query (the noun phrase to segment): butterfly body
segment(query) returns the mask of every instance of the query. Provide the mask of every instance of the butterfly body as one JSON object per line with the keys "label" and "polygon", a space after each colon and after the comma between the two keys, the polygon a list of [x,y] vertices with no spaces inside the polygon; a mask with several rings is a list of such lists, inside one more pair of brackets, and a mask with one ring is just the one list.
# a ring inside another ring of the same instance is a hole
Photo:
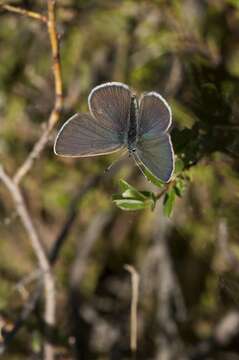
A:
{"label": "butterfly body", "polygon": [[138,126],[138,109],[139,111],[138,101],[135,95],[134,94],[131,98],[131,101],[129,115],[129,124],[127,136],[127,143],[126,143],[129,153],[136,151],[137,136]]}
{"label": "butterfly body", "polygon": [[123,149],[127,149],[139,166],[143,165],[149,171],[155,176],[161,180],[167,182],[170,180],[174,169],[174,158],[172,144],[168,130],[171,125],[171,109],[167,103],[160,94],[153,92],[146,93],[138,100],[137,96],[133,94],[128,86],[121,83],[114,82],[100,85],[94,88],[89,95],[88,101],[90,114],[77,114],[72,117],[63,125],[58,134],[55,141],[54,150],[57,155],[75,157],[84,157],[108,154]]}

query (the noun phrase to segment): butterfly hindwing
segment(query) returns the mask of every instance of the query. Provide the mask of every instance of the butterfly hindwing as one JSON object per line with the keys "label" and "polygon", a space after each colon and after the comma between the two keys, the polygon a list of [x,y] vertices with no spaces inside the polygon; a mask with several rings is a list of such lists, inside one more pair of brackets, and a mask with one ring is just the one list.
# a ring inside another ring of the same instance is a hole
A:
{"label": "butterfly hindwing", "polygon": [[165,182],[169,181],[172,175],[174,168],[174,158],[172,145],[171,140],[169,135],[165,133],[166,134],[162,134],[155,138],[150,140],[149,139],[145,140],[143,138],[138,142],[136,152],[136,156],[141,163],[155,176],[159,179]]}
{"label": "butterfly hindwing", "polygon": [[152,92],[144,95],[141,99],[140,104],[138,124],[138,137],[136,149],[136,156],[151,173],[164,182],[168,182],[172,175],[174,168],[174,157],[172,144],[168,130],[171,124],[171,110],[169,106],[162,96],[154,92]]}

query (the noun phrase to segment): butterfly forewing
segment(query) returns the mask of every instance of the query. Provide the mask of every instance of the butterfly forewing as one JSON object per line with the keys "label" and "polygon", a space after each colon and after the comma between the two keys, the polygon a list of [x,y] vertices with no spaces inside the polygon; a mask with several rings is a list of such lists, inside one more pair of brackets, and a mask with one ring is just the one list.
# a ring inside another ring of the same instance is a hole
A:
{"label": "butterfly forewing", "polygon": [[167,131],[171,124],[171,110],[165,99],[159,94],[155,92],[151,92],[143,95],[140,101],[139,118],[139,136],[148,133],[154,135]]}
{"label": "butterfly forewing", "polygon": [[148,139],[145,141],[144,139],[140,139],[137,145],[136,156],[140,162],[142,162],[145,167],[155,176],[161,180],[165,182],[169,181],[172,175],[174,168],[174,159],[173,150],[170,137],[168,134],[162,134],[150,140]]}
{"label": "butterfly forewing", "polygon": [[118,134],[109,127],[105,127],[101,122],[89,114],[76,114],[65,123],[60,130],[55,141],[54,150],[57,155],[76,157],[80,157],[100,155],[111,153],[120,149],[124,146],[122,139],[118,135]]}
{"label": "butterfly forewing", "polygon": [[127,138],[127,130],[129,126],[129,117],[131,97],[131,92],[127,85],[121,83],[113,82],[112,83],[108,83],[95,87],[90,94],[88,99],[89,107],[91,114],[99,121],[101,125],[107,128],[110,127],[114,131],[124,138],[124,142]]}

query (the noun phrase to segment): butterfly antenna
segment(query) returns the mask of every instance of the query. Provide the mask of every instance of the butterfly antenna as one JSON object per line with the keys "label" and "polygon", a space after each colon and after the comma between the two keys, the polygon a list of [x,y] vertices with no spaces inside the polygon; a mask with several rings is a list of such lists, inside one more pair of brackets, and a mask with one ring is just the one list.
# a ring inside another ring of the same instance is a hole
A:
{"label": "butterfly antenna", "polygon": [[123,150],[123,151],[118,158],[113,161],[104,171],[104,173],[106,173],[112,169],[114,165],[126,155],[127,151],[128,150]]}

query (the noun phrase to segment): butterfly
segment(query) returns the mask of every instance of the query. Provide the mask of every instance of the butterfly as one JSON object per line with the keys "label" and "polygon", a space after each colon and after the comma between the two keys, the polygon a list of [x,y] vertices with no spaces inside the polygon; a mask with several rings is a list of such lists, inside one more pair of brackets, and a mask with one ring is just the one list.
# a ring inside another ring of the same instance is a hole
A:
{"label": "butterfly", "polygon": [[139,100],[126,84],[118,82],[108,82],[93,88],[89,95],[88,100],[89,114],[78,113],[73,116],[64,123],[59,132],[55,140],[54,149],[55,154],[62,156],[77,157],[85,157],[109,154],[124,149],[128,149],[129,153],[134,159],[136,163],[140,168],[144,167],[155,177],[164,182],[168,182],[173,174],[174,168],[174,154],[169,131],[172,121],[172,115],[170,107],[164,98],[156,92],[152,92],[144,93]]}

